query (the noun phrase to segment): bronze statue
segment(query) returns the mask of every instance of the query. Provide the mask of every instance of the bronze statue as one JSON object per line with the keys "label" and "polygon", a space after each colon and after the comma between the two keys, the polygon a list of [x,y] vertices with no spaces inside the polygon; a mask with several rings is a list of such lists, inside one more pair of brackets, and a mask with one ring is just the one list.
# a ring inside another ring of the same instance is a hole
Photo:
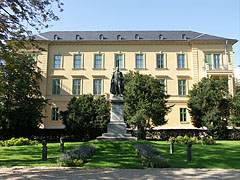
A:
{"label": "bronze statue", "polygon": [[119,67],[116,67],[116,71],[114,73],[113,71],[111,82],[111,86],[110,91],[113,95],[114,93],[114,96],[119,96],[117,95],[123,96],[124,86],[124,78],[122,72],[119,71]]}

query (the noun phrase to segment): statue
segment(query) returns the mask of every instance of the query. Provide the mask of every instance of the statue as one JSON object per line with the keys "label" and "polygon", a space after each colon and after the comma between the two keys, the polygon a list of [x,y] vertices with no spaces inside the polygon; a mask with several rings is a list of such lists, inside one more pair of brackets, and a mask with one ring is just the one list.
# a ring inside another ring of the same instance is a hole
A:
{"label": "statue", "polygon": [[116,67],[116,71],[114,72],[113,72],[111,81],[111,85],[110,92],[116,96],[120,95],[121,97],[123,96],[124,86],[124,78],[122,72],[119,71],[119,67]]}

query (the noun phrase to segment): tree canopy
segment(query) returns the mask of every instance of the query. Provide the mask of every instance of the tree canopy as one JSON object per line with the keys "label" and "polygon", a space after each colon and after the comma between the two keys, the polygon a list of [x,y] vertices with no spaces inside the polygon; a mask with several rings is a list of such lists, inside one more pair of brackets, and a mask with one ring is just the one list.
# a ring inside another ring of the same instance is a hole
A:
{"label": "tree canopy", "polygon": [[94,97],[93,95],[89,94],[85,94],[78,97],[79,98],[74,97],[71,99],[67,106],[67,110],[65,111],[60,112],[63,122],[68,133],[79,136],[82,140],[86,140],[93,139],[105,132],[107,127],[107,123],[109,122],[110,118],[109,106],[106,100],[105,96],[100,96]]}
{"label": "tree canopy", "polygon": [[189,111],[192,117],[192,122],[194,126],[199,128],[202,127],[207,127],[213,137],[217,138],[224,138],[227,134],[227,127],[230,116],[231,100],[231,96],[228,91],[228,80],[224,78],[217,80],[213,78],[203,78],[202,80],[193,86],[192,90],[189,91],[189,98],[188,103]]}
{"label": "tree canopy", "polygon": [[150,75],[144,75],[137,72],[133,72],[131,71],[125,75],[124,80],[125,78],[125,82],[124,101],[125,99],[124,111],[125,119],[128,125],[135,127],[137,127],[138,131],[138,138],[145,139],[146,135],[145,132],[146,128],[150,128],[152,125],[157,126],[166,124],[167,120],[165,119],[165,115],[169,112],[171,107],[166,106],[168,96],[165,92],[164,87],[158,80],[154,78]]}
{"label": "tree canopy", "polygon": [[0,89],[0,129],[9,130],[12,134],[17,136],[19,132],[23,134],[29,132],[29,134],[33,130],[38,128],[41,122],[42,114],[44,108],[47,102],[42,96],[40,89],[39,83],[42,78],[42,76],[39,68],[37,68],[35,59],[30,55],[23,54],[23,55],[15,57],[9,57],[8,63],[0,66],[0,80],[1,84]]}
{"label": "tree canopy", "polygon": [[[64,4],[59,1],[61,0],[1,0],[0,3],[0,52],[4,54],[5,52],[14,47],[16,47],[17,42],[26,41],[27,36],[31,41],[32,33],[31,29],[34,29],[39,32],[41,29],[49,27],[48,22],[52,20],[59,20],[58,16],[56,16],[52,9],[55,2],[60,11],[63,11],[62,6]],[[11,44],[6,44],[6,40],[11,40],[15,41],[14,46]]]}

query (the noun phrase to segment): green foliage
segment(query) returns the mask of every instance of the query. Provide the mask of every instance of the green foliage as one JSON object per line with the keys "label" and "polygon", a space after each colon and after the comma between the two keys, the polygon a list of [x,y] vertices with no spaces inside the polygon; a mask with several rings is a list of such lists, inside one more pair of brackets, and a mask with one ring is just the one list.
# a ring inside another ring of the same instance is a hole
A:
{"label": "green foliage", "polygon": [[207,127],[211,135],[215,138],[227,138],[227,127],[230,114],[231,101],[231,97],[228,91],[228,84],[227,79],[223,79],[217,80],[213,78],[211,79],[207,78],[203,78],[201,81],[193,86],[192,90],[189,91],[189,99],[188,103],[189,111],[192,117],[193,117],[192,122],[194,126],[199,128],[202,127]]}
{"label": "green foliage", "polygon": [[90,157],[91,159],[91,157],[95,151],[95,146],[90,145],[87,145],[83,146],[75,147],[74,150],[67,153],[63,154],[58,157],[57,162],[59,166],[68,167],[73,166],[80,167],[84,165],[84,162],[85,164]]}
{"label": "green foliage", "polygon": [[40,70],[36,65],[36,62],[31,55],[21,54],[23,55],[17,55],[14,57],[8,57],[6,63],[0,67],[2,70],[0,76],[1,85],[0,90],[0,129],[8,130],[13,133],[12,136],[23,136],[31,134],[33,130],[37,129],[42,121],[43,116],[42,112],[47,102],[42,96],[40,89],[40,81],[42,80],[42,76]]}
{"label": "green foliage", "polygon": [[145,139],[145,129],[151,127],[151,125],[157,126],[166,124],[165,115],[169,112],[171,107],[167,107],[166,103],[169,96],[165,94],[164,86],[160,84],[158,80],[154,78],[150,75],[143,75],[138,72],[134,72],[130,71],[130,72],[126,74],[124,78],[125,80],[124,101],[125,99],[124,111],[125,119],[128,125],[135,127],[137,127],[138,131],[138,139]]}
{"label": "green foliage", "polygon": [[174,143],[179,144],[187,144],[188,142],[192,142],[192,144],[197,144],[212,145],[216,144],[216,143],[212,136],[208,137],[196,138],[198,137],[189,137],[185,135],[183,138],[183,136],[171,137],[170,137],[168,141],[170,141],[168,142],[174,141]]}
{"label": "green foliage", "polygon": [[167,161],[156,148],[155,148],[149,144],[137,144],[132,147],[134,148],[137,155],[137,156],[141,158],[141,162],[144,167],[157,168],[165,168],[169,167],[169,165]]}
{"label": "green foliage", "polygon": [[78,98],[74,97],[71,99],[67,106],[67,110],[59,113],[61,114],[63,121],[64,126],[65,124],[65,128],[69,133],[73,134],[78,135],[83,139],[81,140],[87,140],[95,138],[100,135],[104,132],[106,131],[106,126],[110,118],[109,106],[104,96],[100,96],[94,97],[94,96],[90,94],[86,94],[78,97]]}
{"label": "green foliage", "polygon": [[233,127],[238,126],[239,128],[240,124],[240,91],[238,92],[237,92],[235,96],[234,96],[232,100],[231,113],[231,125],[235,126]]}
{"label": "green foliage", "polygon": [[37,145],[38,143],[38,141],[28,140],[30,139],[26,138],[21,137],[19,138],[12,138],[8,140],[3,141],[2,139],[0,142],[0,146],[8,146],[6,147],[11,146],[16,146],[31,145]]}

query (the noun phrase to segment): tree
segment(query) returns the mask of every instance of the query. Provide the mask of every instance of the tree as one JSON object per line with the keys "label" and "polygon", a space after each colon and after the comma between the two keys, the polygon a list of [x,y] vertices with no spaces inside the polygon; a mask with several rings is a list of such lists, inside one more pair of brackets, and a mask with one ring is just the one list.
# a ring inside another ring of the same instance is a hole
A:
{"label": "tree", "polygon": [[[29,28],[35,29],[38,32],[44,28],[48,28],[48,22],[52,20],[56,21],[60,19],[54,14],[52,9],[54,2],[55,2],[60,11],[64,10],[60,7],[64,4],[57,0],[1,0],[0,3],[0,56],[4,57],[9,54],[9,50],[13,51],[14,50],[18,51],[19,46],[23,47],[26,41],[27,36],[30,43],[32,40],[32,32]],[[10,40],[14,41],[14,44],[5,42]]]}
{"label": "tree", "polygon": [[36,62],[32,56],[24,54],[14,57],[9,57],[5,64],[1,64],[0,71],[0,80],[1,84],[0,89],[0,129],[6,130],[12,132],[12,135],[18,136],[19,135],[27,135],[31,134],[33,130],[37,129],[42,122],[41,120],[43,116],[42,112],[47,102],[42,96],[40,89],[39,82],[41,81],[42,77],[40,70],[36,65]]}
{"label": "tree", "polygon": [[227,79],[223,78],[219,80],[212,78],[204,78],[196,84],[194,84],[192,90],[189,91],[189,98],[188,103],[189,111],[192,117],[192,122],[194,126],[199,128],[202,127],[207,127],[211,135],[215,138],[225,138],[227,135],[227,127],[230,115],[231,100],[231,96],[228,91],[228,84]]}
{"label": "tree", "polygon": [[152,125],[157,126],[166,124],[167,120],[165,119],[165,115],[169,112],[171,108],[166,105],[168,96],[165,92],[164,86],[160,84],[158,80],[154,78],[150,75],[143,75],[138,72],[134,72],[130,71],[129,73],[125,75],[124,80],[125,78],[125,85],[124,98],[125,102],[124,109],[124,113],[127,124],[134,127],[137,127],[138,131],[138,139],[146,139],[146,128],[151,128]]}
{"label": "tree", "polygon": [[231,124],[233,127],[237,127],[235,126],[239,127],[240,125],[240,92],[238,91],[234,97],[233,96],[231,107]]}
{"label": "tree", "polygon": [[67,106],[67,110],[65,111],[60,112],[66,131],[71,134],[80,136],[81,140],[86,140],[93,139],[100,135],[104,132],[106,131],[107,123],[109,122],[110,116],[109,110],[109,106],[106,100],[105,96],[100,96],[94,97],[94,96],[90,94],[86,94],[78,97],[78,98],[74,97],[71,99]]}

